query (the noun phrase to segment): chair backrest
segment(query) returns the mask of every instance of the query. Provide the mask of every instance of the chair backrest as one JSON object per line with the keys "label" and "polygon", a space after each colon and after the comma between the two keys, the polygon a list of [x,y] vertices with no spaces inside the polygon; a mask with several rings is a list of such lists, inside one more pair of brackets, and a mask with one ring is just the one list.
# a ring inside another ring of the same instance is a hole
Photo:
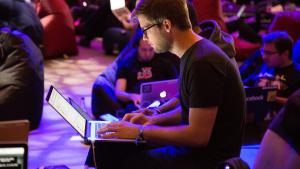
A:
{"label": "chair backrest", "polygon": [[300,30],[299,32],[300,26],[300,12],[298,11],[293,11],[291,12],[283,12],[277,13],[269,28],[269,32],[271,32],[279,30],[286,31],[292,38],[295,42],[299,37],[300,39]]}
{"label": "chair backrest", "polygon": [[27,120],[14,120],[10,121],[0,121],[0,145],[1,143],[12,144],[19,143],[23,143],[27,144],[28,140],[29,128],[29,121]]}

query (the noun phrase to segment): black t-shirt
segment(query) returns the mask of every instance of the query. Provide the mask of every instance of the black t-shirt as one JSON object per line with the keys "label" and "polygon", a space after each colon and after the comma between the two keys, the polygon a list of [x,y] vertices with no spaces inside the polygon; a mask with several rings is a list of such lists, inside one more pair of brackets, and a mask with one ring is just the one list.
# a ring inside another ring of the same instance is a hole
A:
{"label": "black t-shirt", "polygon": [[162,58],[165,56],[155,55],[154,57],[151,61],[147,62],[140,62],[137,57],[137,55],[129,58],[120,63],[117,72],[117,79],[123,78],[127,80],[127,84],[126,91],[130,93],[140,93],[140,85],[145,82],[164,80],[179,78],[178,77],[177,65],[165,58]]}
{"label": "black t-shirt", "polygon": [[181,59],[180,68],[180,100],[183,111],[182,115],[184,124],[188,124],[189,108],[195,108],[218,107],[218,111],[210,140],[206,147],[197,149],[196,152],[205,159],[200,161],[206,161],[206,164],[200,164],[209,167],[214,167],[219,162],[229,158],[239,156],[240,152],[245,113],[245,92],[239,74],[224,52],[218,47],[210,41],[203,39],[194,44],[183,56]]}
{"label": "black t-shirt", "polygon": [[279,84],[280,86],[277,95],[283,97],[288,97],[294,92],[298,89],[300,88],[300,66],[294,63],[289,66],[284,68],[277,68],[274,70],[275,80],[277,79],[279,80]]}
{"label": "black t-shirt", "polygon": [[285,106],[284,106],[276,117],[272,122],[269,128],[276,133],[282,138],[292,147],[293,147],[296,152],[300,155],[300,90],[297,90],[288,100]]}
{"label": "black t-shirt", "polygon": [[288,97],[294,92],[298,89],[300,88],[300,65],[294,63],[284,68],[270,68],[265,64],[263,65],[261,70],[258,75],[254,77],[252,81],[250,80],[248,84],[249,85],[253,84],[254,85],[258,83],[260,79],[260,78],[264,78],[268,77],[270,79],[269,80],[268,84],[277,86],[278,89],[277,96],[284,97]]}

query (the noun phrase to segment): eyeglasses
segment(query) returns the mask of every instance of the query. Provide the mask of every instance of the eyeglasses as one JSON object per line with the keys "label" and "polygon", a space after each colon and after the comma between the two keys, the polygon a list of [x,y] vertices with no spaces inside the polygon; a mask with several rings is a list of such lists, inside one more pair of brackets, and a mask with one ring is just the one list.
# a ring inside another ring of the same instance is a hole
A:
{"label": "eyeglasses", "polygon": [[156,23],[154,24],[153,24],[147,27],[142,29],[143,34],[145,37],[149,37],[147,35],[147,31],[153,27],[159,25],[160,25],[160,23]]}
{"label": "eyeglasses", "polygon": [[278,51],[270,51],[264,50],[262,47],[260,50],[261,55],[270,56],[274,55],[275,54],[280,52]]}

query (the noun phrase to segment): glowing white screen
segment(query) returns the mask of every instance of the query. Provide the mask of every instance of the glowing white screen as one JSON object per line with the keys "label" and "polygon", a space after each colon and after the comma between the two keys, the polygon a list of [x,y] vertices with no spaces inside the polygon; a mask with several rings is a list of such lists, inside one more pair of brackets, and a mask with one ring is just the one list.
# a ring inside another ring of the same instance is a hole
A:
{"label": "glowing white screen", "polygon": [[49,104],[53,106],[59,114],[63,116],[67,122],[68,121],[80,134],[80,135],[84,137],[86,124],[86,119],[82,116],[80,114],[76,109],[71,106],[69,102],[59,93],[53,88],[52,92],[49,98]]}
{"label": "glowing white screen", "polygon": [[113,10],[125,7],[125,0],[110,0],[111,10]]}

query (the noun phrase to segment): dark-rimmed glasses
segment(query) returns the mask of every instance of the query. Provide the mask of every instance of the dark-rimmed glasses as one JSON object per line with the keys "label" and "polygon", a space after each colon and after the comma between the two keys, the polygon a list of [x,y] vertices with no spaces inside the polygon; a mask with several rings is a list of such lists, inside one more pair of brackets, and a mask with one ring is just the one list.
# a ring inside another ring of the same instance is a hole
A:
{"label": "dark-rimmed glasses", "polygon": [[270,56],[274,55],[275,54],[280,52],[278,51],[270,51],[264,50],[262,47],[260,50],[261,55]]}
{"label": "dark-rimmed glasses", "polygon": [[142,28],[143,35],[146,37],[149,37],[147,35],[147,31],[153,27],[159,25],[160,25],[160,23],[156,23],[154,24],[153,24],[145,28]]}

